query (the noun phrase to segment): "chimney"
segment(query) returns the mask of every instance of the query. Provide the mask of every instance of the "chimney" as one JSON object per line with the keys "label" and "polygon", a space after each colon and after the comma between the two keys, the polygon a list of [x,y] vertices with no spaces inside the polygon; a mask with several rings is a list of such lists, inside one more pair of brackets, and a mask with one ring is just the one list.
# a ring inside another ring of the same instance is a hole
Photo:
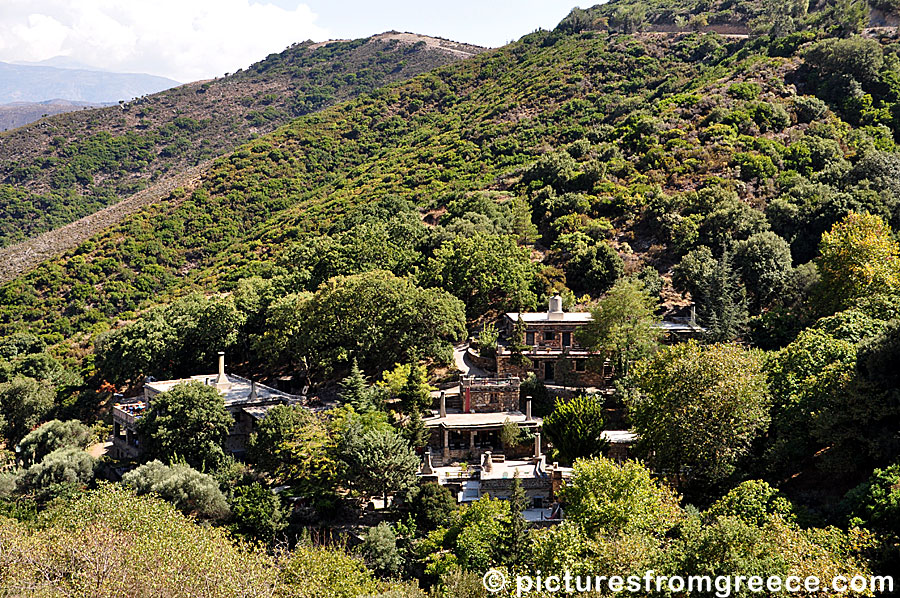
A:
{"label": "chimney", "polygon": [[694,304],[691,305],[690,318],[690,323],[692,326],[696,326],[696,308]]}
{"label": "chimney", "polygon": [[248,397],[250,400],[254,400],[258,398],[257,390],[257,386],[255,381],[251,381],[250,384],[251,388],[250,393]]}
{"label": "chimney", "polygon": [[548,319],[553,320],[560,320],[564,319],[563,306],[562,308],[563,302],[561,295],[557,294],[549,300]]}
{"label": "chimney", "polygon": [[439,414],[442,419],[447,416],[446,409],[446,395],[444,391],[440,391],[440,405]]}
{"label": "chimney", "polygon": [[541,435],[540,431],[535,433],[534,448],[534,459],[540,459],[542,455],[541,450]]}
{"label": "chimney", "polygon": [[422,475],[427,475],[429,476],[434,474],[431,451],[430,448],[426,450],[424,462],[421,471]]}
{"label": "chimney", "polygon": [[225,354],[223,350],[218,353],[218,375],[215,381],[215,384],[223,384],[228,382],[225,373]]}
{"label": "chimney", "polygon": [[526,402],[526,421],[531,421],[533,420],[532,413],[532,401],[533,400],[529,399]]}
{"label": "chimney", "polygon": [[483,470],[486,472],[491,472],[493,467],[492,456],[491,451],[486,451],[483,456]]}

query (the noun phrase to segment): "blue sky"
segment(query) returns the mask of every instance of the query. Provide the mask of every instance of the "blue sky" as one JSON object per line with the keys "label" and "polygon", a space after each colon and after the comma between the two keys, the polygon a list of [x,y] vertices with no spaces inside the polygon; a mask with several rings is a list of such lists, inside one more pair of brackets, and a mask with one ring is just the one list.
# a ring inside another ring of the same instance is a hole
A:
{"label": "blue sky", "polygon": [[407,0],[385,0],[378,2],[363,0],[0,0],[0,62],[39,62],[49,60],[58,65],[81,65],[117,72],[140,72],[164,76],[183,82],[215,77],[247,66],[298,41],[364,37],[390,30],[407,31],[487,46],[499,46],[540,28],[552,29],[579,0],[446,0],[442,2]]}

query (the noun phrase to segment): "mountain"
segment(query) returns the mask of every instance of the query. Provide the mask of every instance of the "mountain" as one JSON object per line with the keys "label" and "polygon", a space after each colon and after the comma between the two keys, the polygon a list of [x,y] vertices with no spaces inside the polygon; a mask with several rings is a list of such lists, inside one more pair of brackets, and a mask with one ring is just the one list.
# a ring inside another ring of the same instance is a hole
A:
{"label": "mountain", "polygon": [[104,104],[80,102],[73,102],[66,100],[55,99],[39,102],[16,102],[0,105],[0,132],[23,126],[44,117],[73,111],[99,107]]}
{"label": "mountain", "polygon": [[[819,235],[853,208],[883,214],[897,226],[896,135],[900,130],[900,89],[892,84],[896,65],[894,40],[867,29],[865,38],[852,33],[867,26],[866,15],[845,15],[838,3],[792,18],[792,34],[720,34],[713,31],[657,32],[647,12],[625,33],[602,12],[637,4],[622,2],[590,9],[588,26],[578,25],[583,12],[575,11],[554,32],[539,31],[511,44],[301,117],[219,159],[193,184],[86,241],[75,249],[0,287],[2,331],[33,330],[56,342],[66,338],[85,338],[142,308],[188,290],[227,291],[248,275],[272,276],[291,263],[291,249],[340,231],[340,219],[393,202],[411,202],[430,223],[467,196],[525,203],[540,232],[539,253],[549,276],[569,275],[572,287],[582,284],[570,257],[601,242],[614,248],[631,272],[650,265],[667,279],[683,254],[703,244],[719,251],[724,242],[771,230],[790,245],[796,266],[813,258]],[[291,56],[323,62],[348,46],[308,47]],[[151,118],[155,112],[139,104],[127,106],[121,119]],[[263,120],[269,99],[260,90],[249,103]],[[283,68],[283,59],[271,59],[253,71]],[[193,94],[213,93],[227,84],[212,82],[209,89],[190,88]],[[22,180],[43,180],[37,168]],[[235,100],[219,94],[217,107]],[[185,121],[186,132],[199,126]]]}
{"label": "mountain", "polygon": [[95,104],[115,102],[158,92],[180,84],[176,81],[163,77],[144,74],[124,73],[113,73],[101,71],[33,65],[0,63],[0,104],[15,102],[38,102],[56,98]]}
{"label": "mountain", "polygon": [[366,39],[316,44],[297,44],[242,71],[218,79],[184,85],[112,107],[57,115],[0,135],[0,247],[80,219],[179,172],[228,151],[255,136],[265,134],[292,119],[429,70],[477,54],[482,48],[411,34],[390,32]]}

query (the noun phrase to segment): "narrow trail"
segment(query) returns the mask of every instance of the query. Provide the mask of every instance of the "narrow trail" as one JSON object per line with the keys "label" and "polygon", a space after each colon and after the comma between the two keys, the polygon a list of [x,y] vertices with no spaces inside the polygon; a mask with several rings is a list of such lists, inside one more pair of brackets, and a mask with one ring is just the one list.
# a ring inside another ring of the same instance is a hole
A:
{"label": "narrow trail", "polygon": [[164,179],[151,186],[132,195],[115,204],[59,228],[43,233],[38,236],[4,248],[0,248],[0,283],[7,282],[34,268],[43,261],[57,256],[76,247],[94,235],[114,225],[145,207],[163,200],[179,187],[189,188],[196,184],[213,160],[208,160],[173,176]]}

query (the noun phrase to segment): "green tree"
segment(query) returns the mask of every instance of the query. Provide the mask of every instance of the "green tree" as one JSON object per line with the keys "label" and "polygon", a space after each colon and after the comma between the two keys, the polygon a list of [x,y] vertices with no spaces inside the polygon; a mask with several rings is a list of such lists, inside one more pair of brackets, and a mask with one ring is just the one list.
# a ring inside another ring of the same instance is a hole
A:
{"label": "green tree", "polygon": [[397,547],[397,536],[389,523],[381,522],[376,526],[369,528],[360,547],[360,551],[367,563],[379,576],[396,576],[403,565],[403,559]]}
{"label": "green tree", "polygon": [[465,303],[467,316],[474,318],[492,308],[501,309],[535,306],[536,300],[533,290],[536,279],[536,269],[530,259],[530,251],[517,245],[515,238],[508,236],[479,235],[472,237],[458,237],[440,246],[428,263],[421,280],[427,285],[439,287],[448,291]]}
{"label": "green tree", "polygon": [[325,423],[320,417],[301,406],[281,406],[273,407],[259,424],[248,445],[248,455],[251,461],[276,484],[295,484],[302,495],[327,496],[332,494],[337,482],[336,478],[338,467],[335,459],[336,445]]}
{"label": "green tree", "polygon": [[399,278],[388,272],[374,271],[352,276],[334,278],[323,284],[311,298],[296,297],[277,309],[266,323],[266,331],[255,339],[254,346],[274,364],[292,364],[308,371],[312,375],[327,376],[336,368],[356,357],[365,371],[380,371],[395,363],[407,361],[415,354],[448,363],[452,356],[452,344],[465,335],[465,317],[463,304],[442,289],[419,289],[409,278]]}
{"label": "green tree", "polygon": [[421,413],[418,409],[414,409],[405,421],[401,430],[402,435],[413,449],[422,449],[427,445],[429,436],[429,431],[425,426]]}
{"label": "green tree", "polygon": [[15,444],[38,425],[41,420],[53,409],[56,393],[47,381],[41,381],[17,375],[12,381],[0,384],[0,430],[10,446]]}
{"label": "green tree", "polygon": [[771,517],[779,517],[786,521],[792,521],[794,517],[792,503],[777,490],[762,480],[750,480],[741,483],[713,504],[708,510],[708,514],[713,517],[728,516],[737,517],[749,524],[761,527],[765,526]]}
{"label": "green tree", "polygon": [[739,283],[738,277],[732,266],[731,253],[726,251],[716,264],[709,278],[705,281],[701,293],[703,300],[698,307],[697,312],[698,319],[707,329],[705,336],[707,340],[714,342],[724,342],[731,341],[743,334],[748,318],[748,310],[745,290]]}
{"label": "green tree", "polygon": [[343,402],[352,406],[358,412],[367,412],[376,409],[376,396],[373,388],[370,387],[362,371],[359,367],[356,359],[354,357],[349,374],[341,383],[340,388],[340,397]]}
{"label": "green tree", "polygon": [[228,504],[215,479],[211,476],[200,472],[184,464],[176,464],[168,466],[155,459],[125,474],[122,479],[123,484],[130,486],[139,494],[154,494],[172,503],[183,513],[210,520],[224,520],[229,514]]}
{"label": "green tree", "polygon": [[426,373],[426,369],[414,362],[410,364],[406,379],[396,395],[400,402],[402,409],[407,413],[419,412],[430,408],[432,404],[431,392],[432,388],[427,382]]}
{"label": "green tree", "polygon": [[900,465],[894,464],[882,469],[875,469],[869,479],[857,486],[848,493],[844,501],[850,512],[851,524],[868,527],[900,536]]}
{"label": "green tree", "polygon": [[560,250],[567,259],[565,268],[566,272],[566,277],[575,290],[584,291],[596,296],[605,293],[624,274],[624,262],[614,248],[606,241],[595,241],[583,233],[575,233],[560,236],[553,248]]}
{"label": "green tree", "polygon": [[608,459],[598,458],[580,460],[575,463],[571,479],[560,491],[560,497],[567,509],[567,517],[578,523],[590,534],[602,533],[641,533],[664,534],[678,521],[680,514],[677,497],[673,491],[655,480],[648,469],[638,462],[628,461],[620,465]]}
{"label": "green tree", "polygon": [[528,507],[527,497],[521,480],[517,475],[513,481],[513,488],[509,500],[509,510],[508,519],[504,522],[500,540],[498,544],[498,561],[514,570],[523,565],[526,555],[528,540],[528,523],[524,517],[524,512]]}
{"label": "green tree", "polygon": [[26,466],[39,462],[48,454],[60,448],[73,447],[80,449],[86,449],[95,438],[95,434],[86,426],[77,420],[62,421],[58,420],[51,420],[30,432],[21,440],[18,446],[18,451]]}
{"label": "green tree", "polygon": [[500,438],[502,443],[505,448],[510,449],[522,445],[527,439],[526,434],[520,426],[508,418],[506,418],[500,432]]}
{"label": "green tree", "polygon": [[753,309],[757,313],[777,299],[783,296],[790,282],[793,269],[790,247],[786,241],[771,231],[754,234],[746,240],[736,242],[733,251],[734,268],[739,272],[745,287],[751,296]]}
{"label": "green tree", "polygon": [[851,213],[822,236],[818,263],[822,290],[820,301],[823,309],[830,313],[848,306],[856,299],[881,293],[888,293],[900,289],[900,246],[893,238],[889,226],[881,219],[868,213]]}
{"label": "green tree", "polygon": [[640,437],[639,445],[648,455],[655,466],[676,479],[686,481],[689,487],[696,483],[703,487],[720,482],[732,474],[740,460],[748,454],[752,443],[768,426],[771,400],[761,353],[734,345],[701,346],[692,340],[678,345],[667,347],[635,366],[631,382],[635,391],[626,398],[634,430]]}
{"label": "green tree", "polygon": [[604,413],[602,401],[593,396],[579,396],[567,401],[558,399],[555,410],[544,418],[542,430],[557,451],[561,460],[568,463],[573,463],[576,459],[601,455],[609,445],[603,436],[604,426]]}
{"label": "green tree", "polygon": [[770,470],[784,476],[796,473],[798,465],[824,446],[816,438],[814,421],[820,417],[824,406],[832,402],[827,398],[846,393],[855,368],[857,351],[854,343],[834,336],[823,330],[812,328],[801,332],[795,340],[776,354],[768,365],[771,392],[773,396],[772,421],[766,458]]}
{"label": "green tree", "polygon": [[419,464],[419,460],[406,441],[391,429],[373,429],[358,435],[354,435],[348,439],[344,453],[349,466],[348,474],[358,488],[369,495],[380,494],[386,507],[389,493],[404,490],[415,484]]}
{"label": "green tree", "polygon": [[[45,587],[61,594],[105,596],[137,596],[151,588],[156,596],[200,595],[210,598],[223,598],[237,596],[271,596],[276,584],[277,573],[272,559],[260,551],[232,542],[222,528],[198,524],[178,511],[173,505],[150,495],[136,496],[133,490],[121,484],[103,484],[96,490],[80,494],[72,500],[57,502],[43,514],[40,529],[18,529],[17,545],[29,552],[18,552],[13,579],[0,572],[0,587],[23,587],[24,580],[42,578],[49,571],[55,572]],[[7,538],[12,530],[7,526],[2,535]]]}
{"label": "green tree", "polygon": [[269,489],[256,481],[250,484],[236,487],[230,500],[230,507],[232,516],[231,527],[237,533],[269,543],[275,540],[277,535],[287,527],[287,522],[281,506],[281,499]]}
{"label": "green tree", "polygon": [[226,411],[223,398],[215,387],[205,385],[198,381],[176,384],[171,390],[154,396],[145,415],[138,420],[138,430],[143,436],[147,458],[170,462],[179,458],[202,469],[215,467],[225,456],[223,447],[233,421]]}
{"label": "green tree", "polygon": [[654,351],[660,338],[658,319],[655,314],[657,302],[637,279],[621,279],[591,312],[593,320],[576,330],[576,338],[581,345],[600,353],[600,359],[604,362],[608,359],[614,360],[618,372],[627,373],[627,363],[647,356]]}
{"label": "green tree", "polygon": [[140,380],[142,376],[150,375],[160,378],[175,378],[190,375],[213,366],[218,352],[227,350],[235,345],[244,317],[237,309],[232,298],[207,297],[193,293],[168,305],[156,308],[141,316],[136,322],[110,332],[99,338],[95,346],[95,361],[99,376],[107,381],[117,384]]}
{"label": "green tree", "polygon": [[409,510],[413,515],[419,528],[426,531],[431,531],[446,523],[457,508],[456,499],[446,487],[434,482],[429,482],[421,485],[417,492],[410,502]]}

